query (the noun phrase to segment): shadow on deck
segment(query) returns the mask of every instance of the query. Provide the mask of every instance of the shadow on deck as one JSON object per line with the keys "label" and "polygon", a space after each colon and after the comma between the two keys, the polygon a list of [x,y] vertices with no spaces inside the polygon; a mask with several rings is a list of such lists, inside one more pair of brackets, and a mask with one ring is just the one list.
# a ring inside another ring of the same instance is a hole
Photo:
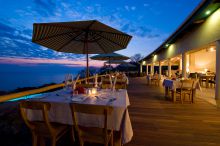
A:
{"label": "shadow on deck", "polygon": [[142,78],[134,78],[130,80],[130,84],[128,90],[131,105],[129,109],[130,116],[134,132],[134,136],[131,142],[125,145],[128,146],[166,146],[170,145],[183,146],[215,146],[220,145],[220,110],[216,107],[209,103],[197,97],[195,104],[175,104],[170,101],[165,100],[164,96],[164,92],[162,87],[151,86],[146,84],[146,79]]}

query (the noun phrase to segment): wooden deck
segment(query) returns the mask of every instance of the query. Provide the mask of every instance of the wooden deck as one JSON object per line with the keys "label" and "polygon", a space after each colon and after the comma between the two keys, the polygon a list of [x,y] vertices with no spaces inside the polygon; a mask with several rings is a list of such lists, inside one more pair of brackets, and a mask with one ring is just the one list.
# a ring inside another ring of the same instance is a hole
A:
{"label": "wooden deck", "polygon": [[[220,110],[211,104],[201,99],[197,98],[195,104],[174,104],[170,101],[165,100],[163,87],[147,86],[145,78],[131,78],[128,89],[131,105],[129,111],[134,133],[132,141],[124,146],[220,146]],[[0,136],[1,146],[31,146],[31,134],[29,130],[25,125],[18,112],[18,107],[16,103],[2,103],[0,106]],[[74,145],[70,142],[69,134],[58,142],[58,146],[70,146]],[[91,146],[91,144],[87,145]]]}
{"label": "wooden deck", "polygon": [[143,78],[135,78],[130,80],[130,84],[128,88],[129,97],[130,97],[131,106],[129,107],[129,111],[134,133],[134,136],[131,142],[125,145],[126,146],[189,146],[220,146],[220,110],[211,104],[201,99],[197,98],[195,104],[175,104],[170,101],[166,101],[164,98],[164,94],[163,87],[149,86],[146,84],[146,80]]}

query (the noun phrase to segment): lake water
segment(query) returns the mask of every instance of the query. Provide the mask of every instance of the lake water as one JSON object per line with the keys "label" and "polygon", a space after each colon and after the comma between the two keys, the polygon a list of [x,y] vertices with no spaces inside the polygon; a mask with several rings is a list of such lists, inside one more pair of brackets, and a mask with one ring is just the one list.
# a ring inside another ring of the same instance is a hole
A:
{"label": "lake water", "polygon": [[[50,83],[60,83],[64,81],[64,78],[67,73],[51,72],[42,72],[44,73],[38,72],[0,72],[0,91],[10,91],[15,89],[19,87],[35,87]],[[74,78],[76,74],[77,75],[78,72],[73,72]]]}

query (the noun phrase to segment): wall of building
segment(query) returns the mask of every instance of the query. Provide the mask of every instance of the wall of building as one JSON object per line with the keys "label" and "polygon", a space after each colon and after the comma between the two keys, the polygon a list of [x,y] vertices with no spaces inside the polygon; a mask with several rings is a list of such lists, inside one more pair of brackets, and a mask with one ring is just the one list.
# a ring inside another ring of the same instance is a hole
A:
{"label": "wall of building", "polygon": [[205,49],[201,50],[197,52],[191,53],[189,55],[189,68],[190,72],[205,72],[206,69],[212,72],[216,72],[216,51],[208,51]]}
{"label": "wall of building", "polygon": [[174,57],[183,53],[189,52],[190,51],[194,49],[199,49],[206,48],[208,44],[212,43],[218,40],[220,40],[220,9],[219,9],[212,14],[212,15],[207,18],[205,22],[204,22],[195,29],[191,31],[191,32],[184,36],[180,39],[175,42],[177,43],[172,44],[166,49],[162,50],[159,54],[157,54],[153,57],[151,59],[147,60],[147,63],[156,62],[166,59]]}

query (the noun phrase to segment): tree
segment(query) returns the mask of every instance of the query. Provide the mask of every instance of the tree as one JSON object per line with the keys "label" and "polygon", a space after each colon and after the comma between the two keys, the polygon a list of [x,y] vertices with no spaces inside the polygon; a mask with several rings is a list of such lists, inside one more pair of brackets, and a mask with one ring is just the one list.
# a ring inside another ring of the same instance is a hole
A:
{"label": "tree", "polygon": [[132,63],[138,63],[141,59],[145,58],[140,54],[136,54],[132,56],[131,55],[130,59]]}

